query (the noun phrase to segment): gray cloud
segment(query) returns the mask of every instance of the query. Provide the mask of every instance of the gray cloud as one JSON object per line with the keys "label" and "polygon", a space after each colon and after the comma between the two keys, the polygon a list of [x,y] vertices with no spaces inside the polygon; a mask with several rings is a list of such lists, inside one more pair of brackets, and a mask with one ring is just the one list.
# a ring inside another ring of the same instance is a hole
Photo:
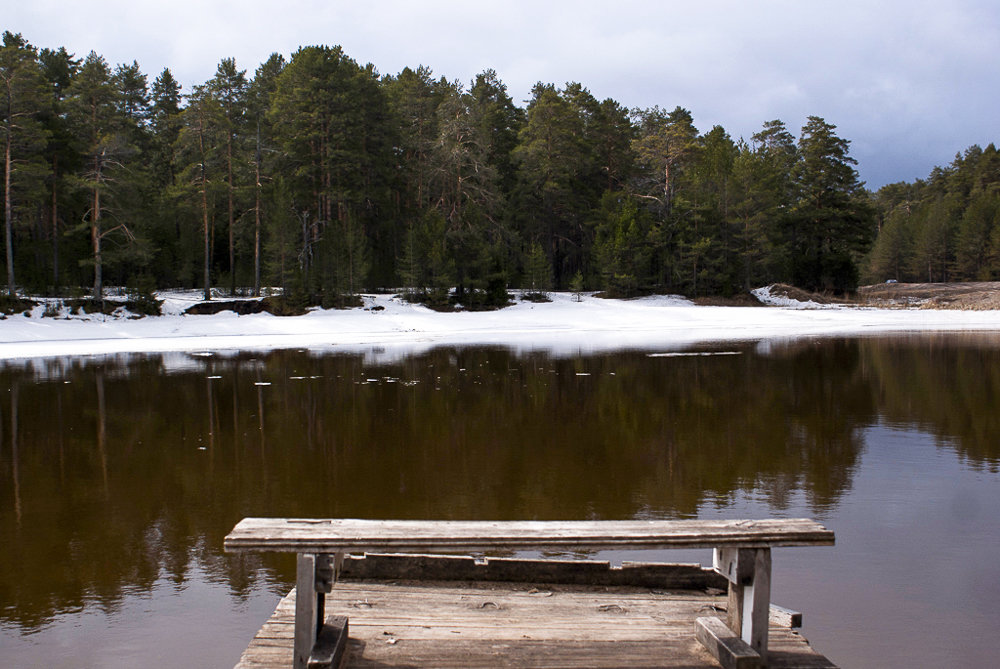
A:
{"label": "gray cloud", "polygon": [[795,133],[811,113],[825,117],[850,141],[862,175],[871,186],[923,177],[973,143],[985,145],[997,136],[1000,47],[1000,8],[990,0],[881,2],[793,0],[678,2],[526,2],[371,1],[359,3],[290,0],[280,5],[262,1],[179,0],[170,4],[117,0],[77,3],[37,0],[4,10],[6,29],[20,32],[37,46],[64,46],[81,56],[93,49],[113,63],[137,61],[151,78],[167,66],[187,88],[211,76],[220,58],[232,56],[251,73],[273,51],[289,55],[305,44],[341,44],[349,56],[389,74],[424,63],[438,75],[467,82],[488,66],[496,70],[516,101],[525,101],[534,82],[580,81],[598,98],[610,97],[629,107],[683,106],[691,110],[700,129],[722,124],[734,138],[751,136],[767,119],[782,118]]}

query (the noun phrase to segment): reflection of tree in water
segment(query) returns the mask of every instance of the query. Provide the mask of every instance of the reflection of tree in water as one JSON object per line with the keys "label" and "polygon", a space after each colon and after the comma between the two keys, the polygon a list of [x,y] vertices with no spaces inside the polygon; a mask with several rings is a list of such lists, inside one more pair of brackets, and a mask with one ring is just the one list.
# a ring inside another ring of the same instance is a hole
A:
{"label": "reflection of tree in water", "polygon": [[875,391],[879,393],[881,417],[888,423],[916,427],[937,437],[940,443],[956,450],[972,467],[983,467],[995,472],[1000,471],[1000,349],[1000,337],[990,333],[917,334],[906,338],[874,338],[862,340],[863,362]]}
{"label": "reflection of tree in water", "polygon": [[[220,555],[218,526],[232,515],[232,504],[225,499],[235,491],[224,476],[208,477],[205,454],[191,445],[191,434],[202,434],[205,399],[203,374],[185,377],[180,385],[159,377],[160,363],[155,359],[137,363],[137,382],[126,382],[116,366],[72,366],[60,372],[55,380],[32,383],[38,376],[33,369],[0,371],[0,388],[20,387],[20,402],[14,406],[19,424],[22,531],[14,534],[15,515],[7,505],[7,482],[11,478],[5,458],[0,458],[3,500],[0,506],[0,617],[32,630],[46,623],[57,613],[93,606],[113,612],[119,605],[125,591],[147,591],[161,576],[180,584],[195,563],[230,582],[236,595],[250,587],[250,569]],[[249,557],[246,564],[260,564]]]}
{"label": "reflection of tree in water", "polygon": [[760,374],[765,384],[778,387],[776,400],[783,408],[782,415],[772,415],[771,420],[785,428],[785,435],[776,435],[775,447],[789,451],[786,456],[798,461],[787,466],[785,471],[799,470],[803,489],[812,506],[817,512],[834,506],[848,489],[863,446],[863,432],[876,416],[875,399],[864,376],[856,341],[834,341],[789,348],[783,353],[763,360],[771,369]]}
{"label": "reflection of tree in water", "polygon": [[[864,340],[788,346],[765,357],[746,347],[739,356],[652,357],[636,352],[560,360],[493,349],[439,349],[392,364],[373,366],[359,356],[317,357],[291,351],[240,357],[155,356],[132,359],[128,364],[67,362],[0,370],[0,388],[19,387],[18,396],[1,408],[7,440],[0,452],[0,600],[3,618],[31,628],[42,624],[58,611],[95,603],[113,610],[127,589],[147,590],[161,577],[181,584],[195,567],[230,585],[236,598],[245,595],[262,578],[291,581],[291,560],[221,554],[222,536],[244,515],[428,518],[624,518],[636,516],[687,517],[706,504],[724,504],[743,490],[762,494],[779,513],[801,494],[818,514],[834,505],[849,487],[861,450],[861,431],[879,419],[928,422],[943,435],[961,434],[952,413],[930,400],[936,395],[913,388],[917,380],[969,402],[978,393],[995,392],[996,379],[956,378],[955,365],[983,369],[984,358],[961,352],[929,354],[923,349]],[[17,425],[17,452],[10,447],[12,418]],[[965,413],[986,410],[985,394]],[[906,411],[913,401],[920,417]],[[15,532],[20,508],[22,531]]]}

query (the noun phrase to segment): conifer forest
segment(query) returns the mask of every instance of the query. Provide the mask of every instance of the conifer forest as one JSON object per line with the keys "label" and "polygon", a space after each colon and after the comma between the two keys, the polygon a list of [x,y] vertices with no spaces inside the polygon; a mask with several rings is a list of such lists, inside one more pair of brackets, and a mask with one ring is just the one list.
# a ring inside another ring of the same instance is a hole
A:
{"label": "conifer forest", "polygon": [[495,71],[486,70],[469,82],[451,81],[422,66],[389,76],[355,61],[339,47],[306,45],[287,58],[275,53],[252,71],[224,58],[210,79],[185,91],[167,68],[151,79],[136,63],[112,65],[95,52],[78,56],[60,48],[37,48],[20,35],[5,31],[0,52],[0,140],[3,152],[4,280],[7,294],[103,296],[107,286],[135,289],[194,288],[215,294],[258,295],[277,288],[286,300],[329,307],[350,305],[361,291],[402,290],[435,307],[488,308],[505,304],[508,290],[597,290],[623,297],[652,293],[733,296],[776,281],[834,294],[851,291],[861,282],[983,280],[1000,278],[1000,159],[994,146],[970,148],[923,180],[889,185],[872,192],[860,181],[849,143],[827,119],[811,115],[797,131],[780,120],[766,120],[751,138],[733,138],[721,125],[699,130],[691,112],[680,106],[630,108],[613,99],[597,100],[582,83],[535,84],[528,100],[516,103]]}

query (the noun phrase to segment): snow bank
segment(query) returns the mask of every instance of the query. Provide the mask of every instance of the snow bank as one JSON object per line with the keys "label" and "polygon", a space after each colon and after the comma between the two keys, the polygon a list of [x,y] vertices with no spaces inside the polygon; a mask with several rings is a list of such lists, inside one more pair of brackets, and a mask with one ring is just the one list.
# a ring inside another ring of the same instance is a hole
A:
{"label": "snow bank", "polygon": [[792,298],[774,291],[774,286],[766,286],[750,291],[761,303],[771,306],[777,306],[796,309],[839,309],[844,305],[826,304],[819,303],[812,300],[803,301]]}
{"label": "snow bank", "polygon": [[923,331],[1000,331],[1000,311],[889,310],[822,305],[802,309],[802,303],[777,308],[696,306],[681,297],[662,296],[631,300],[605,300],[584,293],[579,301],[570,293],[551,293],[552,303],[521,302],[500,311],[439,313],[388,295],[365,295],[364,307],[347,310],[316,310],[300,317],[278,317],[266,313],[240,316],[230,311],[212,315],[182,315],[183,309],[200,300],[198,293],[163,293],[165,316],[137,319],[91,315],[86,317],[64,312],[59,318],[41,317],[46,306],[36,307],[30,316],[16,315],[0,321],[0,359],[149,352],[250,350],[299,348],[323,351],[341,350],[393,356],[442,345],[504,345],[519,350],[545,350],[557,356],[629,348],[676,350],[700,342],[752,341],[805,336],[851,336],[873,333]]}

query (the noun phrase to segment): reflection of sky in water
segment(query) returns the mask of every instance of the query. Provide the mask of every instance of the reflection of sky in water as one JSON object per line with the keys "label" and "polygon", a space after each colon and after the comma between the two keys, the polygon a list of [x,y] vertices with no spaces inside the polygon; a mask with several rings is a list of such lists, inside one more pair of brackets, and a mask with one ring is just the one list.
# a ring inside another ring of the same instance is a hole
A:
{"label": "reflection of sky in water", "polygon": [[[881,667],[989,666],[995,656],[993,633],[1000,628],[1000,613],[995,606],[1000,590],[1000,515],[991,510],[1000,509],[1000,476],[971,469],[960,462],[952,449],[939,447],[931,435],[876,425],[865,432],[865,449],[850,490],[822,521],[838,535],[835,549],[775,549],[774,602],[804,612],[805,636],[820,650],[845,667],[873,666],[873,657]],[[770,508],[744,494],[738,502],[724,509],[702,508],[702,517],[768,516]],[[809,515],[804,505],[786,510],[788,516]]]}
{"label": "reflection of sky in water", "polygon": [[0,664],[6,667],[66,666],[110,669],[140,667],[232,667],[253,635],[247,635],[247,624],[253,620],[265,620],[276,606],[279,596],[257,586],[244,598],[233,597],[229,584],[213,578],[192,561],[186,580],[178,584],[170,577],[158,579],[150,590],[127,592],[121,600],[108,607],[95,602],[64,612],[43,627],[22,636],[16,631],[0,623]]}
{"label": "reflection of sky in water", "polygon": [[[1000,612],[995,605],[1000,592],[1000,513],[1000,475],[962,464],[953,449],[941,447],[935,438],[925,433],[879,425],[864,431],[865,449],[850,490],[829,513],[812,514],[803,491],[795,492],[788,507],[777,510],[755,491],[739,491],[724,505],[705,503],[697,513],[700,518],[814,517],[836,532],[836,548],[774,548],[772,602],[804,613],[804,634],[815,648],[843,667],[983,667],[992,665],[995,655],[994,631],[1000,628]],[[619,563],[624,560],[682,561],[711,565],[711,551],[605,551],[593,557]]]}

